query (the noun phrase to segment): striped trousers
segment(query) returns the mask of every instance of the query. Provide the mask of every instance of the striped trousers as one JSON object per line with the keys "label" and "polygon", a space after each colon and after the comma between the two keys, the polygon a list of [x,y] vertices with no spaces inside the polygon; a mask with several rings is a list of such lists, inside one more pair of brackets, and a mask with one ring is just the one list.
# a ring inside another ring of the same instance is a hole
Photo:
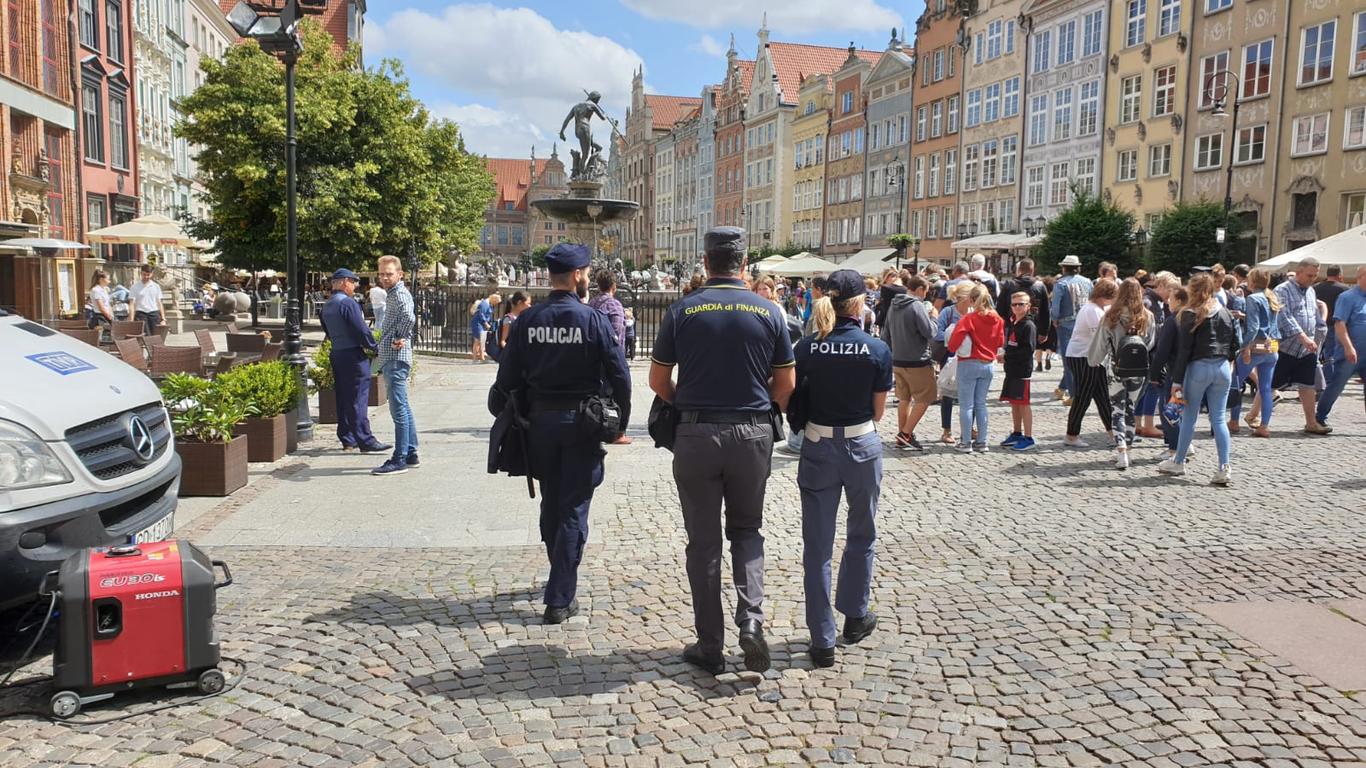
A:
{"label": "striped trousers", "polygon": [[1082,423],[1089,405],[1093,402],[1106,430],[1111,430],[1112,411],[1109,397],[1107,372],[1104,367],[1089,365],[1086,357],[1069,357],[1065,357],[1065,364],[1073,380],[1072,400],[1067,419],[1067,436],[1076,436],[1081,433]]}

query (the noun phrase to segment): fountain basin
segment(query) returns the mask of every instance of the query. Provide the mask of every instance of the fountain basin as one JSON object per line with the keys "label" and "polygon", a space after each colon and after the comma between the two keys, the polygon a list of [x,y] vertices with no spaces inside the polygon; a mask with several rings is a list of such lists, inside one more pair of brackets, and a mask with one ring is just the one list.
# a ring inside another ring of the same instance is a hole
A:
{"label": "fountain basin", "polygon": [[[556,220],[579,224],[600,225],[610,222],[631,219],[638,211],[641,205],[632,201],[585,197],[566,197],[536,200],[529,203],[548,217]],[[589,214],[589,206],[598,206],[602,211],[595,217]]]}

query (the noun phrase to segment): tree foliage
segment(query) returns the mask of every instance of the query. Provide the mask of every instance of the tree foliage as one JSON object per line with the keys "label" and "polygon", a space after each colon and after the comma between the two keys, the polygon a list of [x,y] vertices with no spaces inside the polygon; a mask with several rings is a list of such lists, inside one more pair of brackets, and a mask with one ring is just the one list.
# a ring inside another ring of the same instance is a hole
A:
{"label": "tree foliage", "polygon": [[[363,268],[384,252],[406,257],[412,244],[422,264],[430,264],[452,250],[476,251],[485,207],[493,193],[493,182],[481,159],[466,152],[457,125],[432,118],[413,95],[398,63],[387,60],[374,69],[359,69],[356,52],[335,53],[329,36],[311,19],[301,23],[305,47],[296,67],[298,225],[300,262],[305,270],[329,271],[337,267]],[[216,243],[221,263],[229,267],[285,267],[286,194],[284,66],[251,41],[230,48],[222,60],[204,59],[205,82],[181,103],[185,117],[176,132],[200,148],[196,158],[206,189],[206,218],[186,214],[186,227],[196,238]]]}
{"label": "tree foliage", "polygon": [[1221,259],[1221,250],[1216,240],[1216,228],[1227,226],[1226,240],[1231,247],[1245,227],[1238,216],[1226,217],[1221,204],[1202,200],[1197,202],[1182,202],[1166,211],[1151,233],[1149,263],[1153,270],[1168,270],[1179,276],[1187,275],[1194,265],[1210,266]]}
{"label": "tree foliage", "polygon": [[1136,218],[1133,214],[1112,203],[1108,203],[1073,186],[1074,204],[1047,224],[1042,242],[1033,251],[1040,274],[1056,272],[1058,263],[1068,254],[1075,254],[1081,259],[1083,274],[1096,274],[1100,261],[1115,262],[1123,275],[1136,270],[1140,264],[1140,255],[1131,242]]}

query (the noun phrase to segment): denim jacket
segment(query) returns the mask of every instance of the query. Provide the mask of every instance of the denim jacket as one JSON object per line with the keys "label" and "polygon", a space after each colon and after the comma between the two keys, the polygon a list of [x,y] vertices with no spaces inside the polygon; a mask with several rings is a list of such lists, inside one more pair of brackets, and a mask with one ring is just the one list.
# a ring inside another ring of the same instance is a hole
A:
{"label": "denim jacket", "polygon": [[1279,321],[1279,311],[1273,310],[1267,297],[1262,293],[1251,293],[1246,298],[1244,341],[1248,344],[1263,338],[1279,341],[1282,337]]}

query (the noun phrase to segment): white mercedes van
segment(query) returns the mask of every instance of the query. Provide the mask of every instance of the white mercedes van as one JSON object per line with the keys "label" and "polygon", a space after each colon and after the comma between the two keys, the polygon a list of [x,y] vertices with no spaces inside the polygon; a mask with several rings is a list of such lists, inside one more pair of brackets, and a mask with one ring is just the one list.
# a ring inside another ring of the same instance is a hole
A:
{"label": "white mercedes van", "polygon": [[101,350],[46,327],[0,310],[0,610],[33,600],[43,574],[56,569],[69,555],[85,547],[163,540],[172,533],[182,464],[174,449],[170,421],[157,387],[146,375]]}

